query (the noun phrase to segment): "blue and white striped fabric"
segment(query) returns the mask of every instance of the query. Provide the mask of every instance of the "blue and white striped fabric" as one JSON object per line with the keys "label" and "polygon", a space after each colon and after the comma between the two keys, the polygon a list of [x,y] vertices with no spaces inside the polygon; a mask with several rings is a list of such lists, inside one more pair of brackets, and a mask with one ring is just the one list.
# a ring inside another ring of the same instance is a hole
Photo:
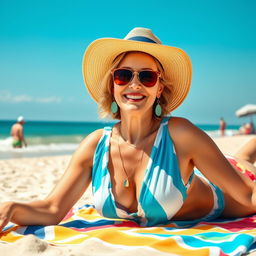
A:
{"label": "blue and white striped fabric", "polygon": [[128,213],[124,210],[117,207],[115,201],[112,191],[112,187],[110,175],[108,169],[110,138],[111,137],[112,127],[105,127],[103,135],[98,144],[94,156],[94,160],[92,174],[93,196],[94,195],[95,206],[98,212],[103,216],[111,218],[124,218],[136,220],[139,223],[144,226],[151,226],[165,223],[173,217],[181,207],[186,197],[187,188],[183,183],[181,178],[177,160],[172,141],[169,135],[168,126],[168,118],[164,118],[161,122],[153,147],[146,170],[138,202],[138,211],[135,213]]}
{"label": "blue and white striped fabric", "polygon": [[[187,189],[191,181],[185,186],[181,177],[179,166],[173,143],[169,134],[168,125],[169,118],[164,118],[161,122],[152,150],[146,170],[138,201],[138,207],[137,212],[129,213],[123,209],[117,207],[112,191],[112,187],[110,175],[108,168],[110,140],[112,127],[105,127],[104,132],[97,146],[94,156],[94,160],[92,174],[92,182],[95,207],[102,216],[112,218],[122,218],[134,220],[142,226],[153,226],[168,223],[174,215],[178,212],[187,196]],[[182,224],[184,222],[177,222],[177,225]],[[187,221],[183,224],[189,224]]]}

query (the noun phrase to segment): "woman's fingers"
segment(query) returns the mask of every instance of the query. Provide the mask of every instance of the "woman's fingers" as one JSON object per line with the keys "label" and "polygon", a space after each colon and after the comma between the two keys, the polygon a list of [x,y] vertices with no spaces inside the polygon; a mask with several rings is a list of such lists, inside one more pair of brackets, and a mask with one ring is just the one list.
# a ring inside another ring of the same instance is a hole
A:
{"label": "woman's fingers", "polygon": [[4,227],[8,224],[9,220],[10,219],[6,217],[2,217],[1,219],[0,217],[0,233],[2,231]]}
{"label": "woman's fingers", "polygon": [[13,206],[12,208],[13,203],[11,202],[5,202],[7,203],[2,203],[0,206],[0,232],[1,232],[3,228],[7,225],[11,218],[13,213]]}

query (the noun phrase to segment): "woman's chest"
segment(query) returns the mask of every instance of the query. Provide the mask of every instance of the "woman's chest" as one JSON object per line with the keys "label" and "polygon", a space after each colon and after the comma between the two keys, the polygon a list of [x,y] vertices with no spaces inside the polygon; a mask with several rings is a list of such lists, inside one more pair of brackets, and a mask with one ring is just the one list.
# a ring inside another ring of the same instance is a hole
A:
{"label": "woman's chest", "polygon": [[116,203],[122,208],[126,211],[131,212],[137,212],[138,204],[143,182],[144,182],[147,171],[148,164],[150,161],[150,153],[146,152],[142,152],[138,150],[129,150],[129,149],[122,153],[121,158],[118,150],[111,150],[109,159],[108,168],[109,173],[111,182],[111,187],[114,198]]}
{"label": "woman's chest", "polygon": [[[112,186],[112,191],[115,201],[118,205],[120,207],[128,212],[137,212],[138,208],[138,204],[142,204],[145,207],[151,207],[150,204],[158,202],[165,207],[169,205],[173,207],[173,209],[178,209],[182,205],[184,200],[186,197],[186,190],[180,172],[178,161],[177,159],[172,159],[173,156],[169,155],[163,156],[169,161],[161,163],[158,158],[152,158],[152,154],[146,153],[140,163],[140,153],[127,155],[127,158],[136,159],[134,162],[131,161],[125,170],[122,161],[119,156],[118,152],[114,152],[110,158],[108,167]],[[183,160],[181,163],[186,169],[191,168],[191,166]],[[125,182],[128,178],[129,182],[129,186],[125,186]]]}

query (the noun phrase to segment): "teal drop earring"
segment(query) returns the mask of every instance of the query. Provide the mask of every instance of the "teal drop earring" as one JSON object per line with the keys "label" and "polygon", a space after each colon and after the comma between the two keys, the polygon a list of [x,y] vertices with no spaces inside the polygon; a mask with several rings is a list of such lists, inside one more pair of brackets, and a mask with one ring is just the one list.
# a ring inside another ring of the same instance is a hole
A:
{"label": "teal drop earring", "polygon": [[118,106],[116,102],[115,101],[114,99],[113,102],[111,104],[111,112],[114,114],[118,112]]}
{"label": "teal drop earring", "polygon": [[160,104],[160,100],[161,99],[157,98],[157,103],[154,110],[156,116],[159,117],[161,116],[162,112],[162,108]]}

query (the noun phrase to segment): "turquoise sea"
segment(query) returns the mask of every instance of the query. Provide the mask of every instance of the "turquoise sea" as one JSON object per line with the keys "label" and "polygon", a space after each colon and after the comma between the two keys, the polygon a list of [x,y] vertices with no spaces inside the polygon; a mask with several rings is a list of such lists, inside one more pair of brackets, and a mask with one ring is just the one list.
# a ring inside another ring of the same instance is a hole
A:
{"label": "turquoise sea", "polygon": [[[64,122],[42,121],[27,121],[24,126],[24,132],[28,147],[20,149],[13,149],[11,145],[12,139],[9,134],[11,126],[16,122],[12,120],[0,120],[0,159],[18,158],[25,157],[46,156],[55,155],[72,154],[76,149],[79,144],[88,134],[97,129],[114,124],[114,122]],[[219,136],[218,128],[218,124],[197,124],[198,127],[208,133],[213,138]],[[227,127],[226,135],[231,135],[235,134],[239,127],[238,125],[232,125]]]}

